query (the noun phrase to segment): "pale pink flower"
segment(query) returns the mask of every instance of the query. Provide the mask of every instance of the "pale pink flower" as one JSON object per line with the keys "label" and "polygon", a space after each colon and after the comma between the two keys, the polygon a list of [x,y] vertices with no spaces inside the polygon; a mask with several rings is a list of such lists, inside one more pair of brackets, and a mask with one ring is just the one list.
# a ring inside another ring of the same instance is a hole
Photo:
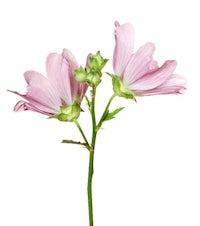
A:
{"label": "pale pink flower", "polygon": [[125,87],[132,91],[136,96],[140,96],[162,94],[172,94],[181,93],[185,90],[186,80],[182,75],[173,74],[177,64],[175,60],[169,60],[165,62],[160,68],[155,60],[154,61],[152,56],[155,50],[155,47],[153,43],[147,43],[142,46],[133,54],[134,44],[134,33],[132,25],[128,23],[121,25],[117,22],[115,22],[116,29],[114,34],[116,43],[113,56],[113,66],[115,75],[118,76],[123,83]]}
{"label": "pale pink flower", "polygon": [[41,74],[35,71],[28,71],[23,74],[28,85],[26,94],[21,94],[15,91],[10,91],[24,98],[26,101],[22,100],[17,103],[14,108],[14,111],[30,110],[44,114],[50,116],[52,116],[60,113],[63,106],[66,107],[74,104],[74,102],[80,102],[84,96],[88,86],[75,80],[74,75],[74,70],[78,68],[78,64],[76,60],[70,51],[64,48],[62,54],[54,53],[49,54],[46,61],[46,69],[47,77],[45,77]]}

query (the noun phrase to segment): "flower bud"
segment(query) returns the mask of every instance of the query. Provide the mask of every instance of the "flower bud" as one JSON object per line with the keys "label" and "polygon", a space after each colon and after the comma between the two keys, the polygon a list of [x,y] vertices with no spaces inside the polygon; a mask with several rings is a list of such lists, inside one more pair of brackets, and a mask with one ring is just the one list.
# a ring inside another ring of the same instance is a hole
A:
{"label": "flower bud", "polygon": [[87,80],[86,80],[89,85],[92,86],[96,86],[94,87],[98,86],[98,85],[101,81],[101,75],[94,73],[89,73],[87,77]]}
{"label": "flower bud", "polygon": [[85,69],[81,66],[79,67],[81,68],[76,69],[74,73],[75,79],[80,82],[85,82],[86,81],[87,73]]}
{"label": "flower bud", "polygon": [[108,60],[103,58],[100,54],[100,51],[97,51],[97,53],[89,58],[90,66],[91,69],[96,71],[97,70],[101,71],[103,67],[104,67]]}

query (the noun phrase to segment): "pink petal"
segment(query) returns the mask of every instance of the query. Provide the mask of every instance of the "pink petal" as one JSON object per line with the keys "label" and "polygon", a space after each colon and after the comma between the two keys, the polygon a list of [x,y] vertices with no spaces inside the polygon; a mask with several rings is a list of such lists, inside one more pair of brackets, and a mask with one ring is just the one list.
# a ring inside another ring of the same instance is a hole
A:
{"label": "pink petal", "polygon": [[78,67],[78,63],[76,59],[73,54],[72,54],[70,50],[66,49],[63,49],[63,51],[62,56],[69,62],[69,66],[70,74],[74,74],[75,69],[79,68]]}
{"label": "pink petal", "polygon": [[132,25],[127,23],[120,26],[118,22],[115,22],[116,29],[114,33],[116,43],[113,56],[113,66],[115,74],[120,76],[123,72],[130,58],[133,51],[134,45],[134,31]]}
{"label": "pink petal", "polygon": [[92,53],[89,53],[86,60],[86,67],[90,67],[90,60],[89,62],[90,57],[94,56],[93,55]]}
{"label": "pink petal", "polygon": [[147,95],[167,94],[182,94],[186,88],[186,84],[187,82],[186,78],[180,75],[177,75],[173,74],[170,79],[165,82],[161,85],[151,90],[147,90],[142,92],[141,93],[142,96]]}
{"label": "pink petal", "polygon": [[[75,58],[71,52],[67,49],[64,49],[62,54],[65,59],[69,62],[69,68],[70,78],[72,90],[72,96],[74,101],[77,97],[77,96],[81,98],[82,99],[87,89],[87,85],[85,83],[84,85],[80,83],[77,81],[76,80],[74,76],[74,71],[78,68],[78,64]],[[83,95],[83,90],[85,90],[84,94]],[[87,65],[87,62],[86,63]]]}
{"label": "pink petal", "polygon": [[33,111],[35,111],[48,115],[52,115],[59,111],[57,109],[53,107],[43,103],[39,100],[35,99],[30,96],[24,94],[20,94],[19,92],[8,90],[8,91],[20,96],[30,102],[21,101],[17,102],[17,103],[14,108],[14,111],[21,111],[30,110],[30,105],[32,109],[36,109]]}
{"label": "pink petal", "polygon": [[[78,97],[82,100],[87,90],[88,86],[86,83],[81,83],[77,81],[76,80],[74,76],[74,71],[79,67],[77,62],[73,54],[68,49],[64,49],[62,54],[69,63],[69,67],[70,75],[71,85],[73,93],[72,92],[73,100],[74,100]],[[89,57],[93,56],[92,55],[91,53],[89,54],[88,55],[86,61],[86,66],[90,67],[89,66]]]}
{"label": "pink petal", "polygon": [[167,81],[172,74],[175,69],[177,64],[176,61],[170,60],[172,61],[166,61],[161,67],[154,71],[146,74],[133,83],[134,84],[129,85],[129,88],[134,91],[146,90],[154,89],[155,88],[161,85],[166,81]]}
{"label": "pink petal", "polygon": [[155,45],[152,43],[146,43],[146,44],[139,48],[139,50],[133,55],[132,56],[124,72],[123,79],[125,85],[128,86],[129,86],[145,74],[153,70],[157,67],[157,65],[154,60],[153,62],[153,58],[152,56],[155,50]]}
{"label": "pink petal", "polygon": [[62,56],[60,54],[54,53],[52,53],[48,55],[46,62],[46,69],[49,81],[53,88],[57,93],[57,94],[60,98],[62,100],[63,104],[71,104],[73,101],[72,95],[72,91],[73,87],[71,87],[71,84],[69,72],[69,64],[67,60]]}
{"label": "pink petal", "polygon": [[56,90],[49,81],[48,79],[39,73],[34,71],[28,71],[23,74],[28,85],[27,88],[27,93],[23,97],[42,106],[48,106],[48,108],[53,109],[56,111],[59,111],[59,106],[61,105],[61,101],[59,95]]}
{"label": "pink petal", "polygon": [[41,110],[41,108],[38,108],[31,103],[26,102],[21,100],[22,101],[17,102],[17,103],[14,108],[15,113],[16,112],[30,110],[44,114],[50,116],[54,114],[54,112],[51,112],[51,113],[47,111]]}

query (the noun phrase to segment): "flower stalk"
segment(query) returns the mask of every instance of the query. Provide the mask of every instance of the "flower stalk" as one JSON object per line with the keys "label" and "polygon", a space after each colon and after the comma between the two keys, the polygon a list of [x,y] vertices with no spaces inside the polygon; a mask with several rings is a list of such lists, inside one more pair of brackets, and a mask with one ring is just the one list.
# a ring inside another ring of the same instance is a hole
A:
{"label": "flower stalk", "polygon": [[88,150],[90,149],[90,146],[84,133],[80,125],[77,120],[76,118],[74,121],[74,122],[79,130],[84,140],[86,145],[85,145]]}
{"label": "flower stalk", "polygon": [[94,151],[90,151],[89,162],[88,177],[88,184],[87,188],[88,196],[88,203],[89,219],[89,226],[93,226],[93,209],[92,194],[92,180],[94,169],[93,170],[94,155]]}
{"label": "flower stalk", "polygon": [[91,105],[91,109],[92,127],[92,139],[91,143],[89,160],[88,177],[88,183],[87,187],[88,195],[88,202],[89,220],[89,226],[93,226],[93,210],[92,193],[92,179],[94,171],[94,166],[93,168],[94,160],[94,154],[96,138],[97,133],[96,124],[95,106],[96,88],[94,85],[92,88],[91,94],[92,98]]}

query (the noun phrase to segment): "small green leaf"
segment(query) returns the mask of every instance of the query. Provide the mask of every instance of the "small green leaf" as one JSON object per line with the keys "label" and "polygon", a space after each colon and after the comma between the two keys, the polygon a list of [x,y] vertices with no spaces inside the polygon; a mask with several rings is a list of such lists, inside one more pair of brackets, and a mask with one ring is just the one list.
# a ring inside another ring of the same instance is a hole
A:
{"label": "small green leaf", "polygon": [[87,96],[85,94],[85,97],[87,104],[89,110],[91,110],[91,102]]}
{"label": "small green leaf", "polygon": [[114,116],[120,112],[120,111],[124,109],[124,107],[119,107],[121,108],[118,108],[112,112],[108,112],[108,113],[104,119],[104,121],[107,121],[112,119],[116,117]]}
{"label": "small green leaf", "polygon": [[102,121],[105,121],[109,113],[109,110],[108,110],[105,112],[104,113],[102,117]]}

